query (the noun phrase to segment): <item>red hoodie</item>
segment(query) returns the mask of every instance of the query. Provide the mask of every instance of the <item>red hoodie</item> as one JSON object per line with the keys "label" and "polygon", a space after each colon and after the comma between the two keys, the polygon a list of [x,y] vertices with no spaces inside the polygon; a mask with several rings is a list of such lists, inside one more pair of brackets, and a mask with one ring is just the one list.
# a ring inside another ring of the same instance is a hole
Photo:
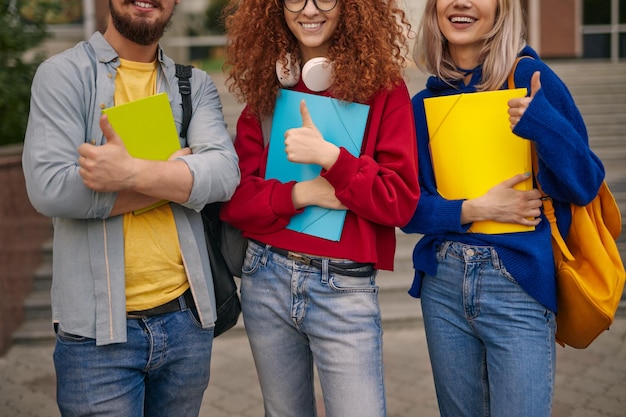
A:
{"label": "red hoodie", "polygon": [[[395,247],[395,228],[403,226],[412,218],[420,195],[417,173],[417,155],[414,119],[409,93],[403,82],[392,91],[381,91],[368,103],[370,110],[360,157],[355,157],[342,147],[337,162],[327,171],[323,170],[321,175],[335,188],[337,197],[348,209],[340,240],[335,242],[286,229],[291,217],[303,211],[295,209],[292,200],[292,188],[296,182],[283,183],[264,179],[267,155],[260,123],[246,106],[238,120],[235,146],[239,159],[241,182],[230,201],[224,205],[221,214],[223,220],[244,231],[244,236],[283,249],[324,257],[348,259],[357,262],[373,263],[376,269],[393,270]],[[293,90],[314,94],[300,81]]]}

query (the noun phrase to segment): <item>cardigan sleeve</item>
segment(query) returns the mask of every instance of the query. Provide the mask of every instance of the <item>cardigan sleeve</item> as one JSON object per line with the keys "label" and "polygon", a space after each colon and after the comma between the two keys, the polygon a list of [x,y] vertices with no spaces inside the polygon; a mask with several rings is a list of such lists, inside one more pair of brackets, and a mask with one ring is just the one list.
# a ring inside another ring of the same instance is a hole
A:
{"label": "cardigan sleeve", "polygon": [[533,73],[539,70],[541,86],[514,130],[514,133],[535,143],[539,166],[538,179],[544,192],[554,199],[579,205],[586,205],[594,198],[604,178],[604,168],[600,160],[589,147],[587,130],[583,119],[568,89],[561,79],[542,61],[535,59],[525,59],[520,61],[515,76],[516,86],[530,88],[530,81]]}
{"label": "cardigan sleeve", "polygon": [[427,89],[416,95],[412,100],[414,116],[416,125],[419,165],[419,178],[421,194],[417,207],[410,221],[401,229],[407,233],[418,233],[432,235],[444,234],[448,232],[465,233],[471,225],[461,225],[460,221],[461,215],[461,208],[464,200],[447,200],[438,193],[430,154],[429,137],[423,101],[429,94]]}

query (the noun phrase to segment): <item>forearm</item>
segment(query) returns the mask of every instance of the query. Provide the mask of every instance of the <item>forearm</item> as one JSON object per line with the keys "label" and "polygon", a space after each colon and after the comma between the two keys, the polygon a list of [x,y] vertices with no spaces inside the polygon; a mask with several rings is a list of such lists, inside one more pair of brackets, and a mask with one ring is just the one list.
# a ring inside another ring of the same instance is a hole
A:
{"label": "forearm", "polygon": [[128,186],[126,190],[132,191],[158,200],[163,199],[178,203],[185,203],[189,198],[193,183],[193,177],[186,163],[180,160],[166,161],[162,161],[142,160],[140,159],[135,161],[135,168],[132,174],[128,179]]}
{"label": "forearm", "polygon": [[162,200],[129,190],[125,190],[118,193],[114,205],[109,215],[111,217],[127,213],[147,207]]}

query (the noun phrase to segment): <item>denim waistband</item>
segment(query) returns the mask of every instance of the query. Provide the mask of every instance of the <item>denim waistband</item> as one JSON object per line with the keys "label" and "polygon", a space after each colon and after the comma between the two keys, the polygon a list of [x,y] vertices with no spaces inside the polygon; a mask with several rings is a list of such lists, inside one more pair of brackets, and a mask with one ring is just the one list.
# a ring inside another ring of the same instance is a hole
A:
{"label": "denim waistband", "polygon": [[311,266],[321,270],[324,262],[327,261],[327,265],[328,271],[343,275],[357,277],[369,277],[373,274],[374,270],[373,264],[369,263],[362,263],[350,261],[339,261],[327,258],[315,257],[297,252],[287,250],[279,248],[251,239],[252,242],[278,255],[302,264]]}
{"label": "denim waistband", "polygon": [[451,256],[464,260],[466,262],[491,262],[495,265],[500,265],[500,259],[495,248],[488,246],[482,246],[466,244],[452,241],[445,241],[439,248],[438,253],[440,257]]}

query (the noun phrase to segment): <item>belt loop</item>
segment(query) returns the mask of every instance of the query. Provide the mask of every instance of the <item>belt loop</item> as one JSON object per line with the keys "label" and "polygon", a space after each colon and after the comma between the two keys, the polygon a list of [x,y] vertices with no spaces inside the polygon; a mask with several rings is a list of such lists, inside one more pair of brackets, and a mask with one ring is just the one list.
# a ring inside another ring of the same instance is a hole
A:
{"label": "belt loop", "polygon": [[185,292],[178,297],[178,301],[180,306],[180,310],[182,311],[186,309],[188,306],[186,305],[185,294]]}
{"label": "belt loop", "polygon": [[446,240],[441,244],[437,253],[437,259],[441,261],[446,258],[447,253],[450,247],[453,243],[452,241],[448,240]]}
{"label": "belt loop", "polygon": [[496,250],[492,246],[491,250],[491,254],[492,264],[494,267],[494,269],[500,269],[501,267],[501,263],[500,259]]}
{"label": "belt loop", "polygon": [[264,246],[264,250],[261,256],[261,260],[260,260],[262,265],[266,265],[271,251],[272,246],[266,244],[262,246]]}
{"label": "belt loop", "polygon": [[329,267],[328,269],[329,263],[329,259],[327,258],[322,258],[321,261],[321,282],[323,283],[327,283],[329,278]]}

